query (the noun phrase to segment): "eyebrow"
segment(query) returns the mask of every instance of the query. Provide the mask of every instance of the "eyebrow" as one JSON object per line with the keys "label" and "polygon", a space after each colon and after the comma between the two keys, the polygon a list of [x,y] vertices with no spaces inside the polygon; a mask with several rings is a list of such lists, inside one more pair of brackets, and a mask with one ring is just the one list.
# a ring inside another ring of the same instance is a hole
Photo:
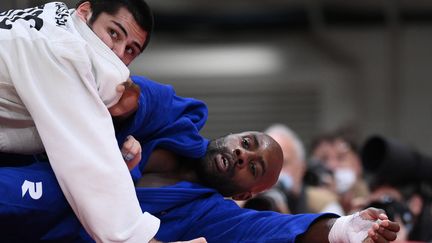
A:
{"label": "eyebrow", "polygon": [[257,134],[253,134],[251,135],[254,142],[256,148],[259,148],[260,144],[256,135]]}
{"label": "eyebrow", "polygon": [[[266,169],[266,164],[263,160],[262,158],[258,160],[258,164],[259,162],[262,168],[262,172],[261,175],[264,176],[266,172],[267,168]],[[257,134],[252,134],[252,138],[255,144],[256,148],[259,148],[260,144],[258,139],[256,135]]]}
{"label": "eyebrow", "polygon": [[264,176],[266,172],[267,169],[265,165],[267,164],[261,159],[257,161],[261,164],[262,170],[261,176]]}
{"label": "eyebrow", "polygon": [[[128,36],[128,34],[125,28],[119,23],[113,20],[112,21],[117,27],[121,29],[121,30],[124,34],[127,38]],[[140,44],[135,41],[133,41],[133,45],[141,51],[143,47],[141,46],[140,45]]]}
{"label": "eyebrow", "polygon": [[113,20],[112,21],[113,23],[120,28],[126,37],[128,36],[128,34],[125,28],[119,23]]}

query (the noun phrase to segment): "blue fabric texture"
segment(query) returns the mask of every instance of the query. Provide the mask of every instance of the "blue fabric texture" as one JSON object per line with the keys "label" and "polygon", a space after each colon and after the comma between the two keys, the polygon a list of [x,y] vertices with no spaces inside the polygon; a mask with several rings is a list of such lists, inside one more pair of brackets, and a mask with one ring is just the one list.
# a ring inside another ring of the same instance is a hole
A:
{"label": "blue fabric texture", "polygon": [[[283,215],[272,212],[260,212],[239,208],[233,201],[224,199],[221,195],[212,189],[186,182],[182,182],[171,186],[156,188],[137,188],[137,194],[143,211],[149,212],[161,219],[161,227],[156,237],[163,241],[187,240],[203,236],[210,242],[293,242],[297,235],[303,233],[312,222],[323,215],[316,214],[304,215]],[[25,167],[0,167],[0,225],[1,239],[5,242],[37,242],[41,241],[60,242],[92,242],[78,221],[64,197],[49,163],[37,162]],[[208,112],[204,103],[195,99],[178,97],[171,86],[156,83],[143,77],[132,77],[133,81],[140,86],[141,92],[139,108],[134,118],[118,133],[119,144],[123,143],[127,135],[133,135],[141,142],[143,149],[143,157],[138,168],[131,173],[136,181],[141,177],[141,172],[151,152],[158,146],[187,157],[198,158],[204,155],[209,141],[199,135],[199,131],[205,124]]]}
{"label": "blue fabric texture", "polygon": [[185,156],[191,158],[200,158],[205,154],[209,141],[201,136],[199,132],[205,124],[207,120],[208,114],[207,106],[202,101],[191,98],[177,96],[172,86],[158,83],[141,76],[131,76],[132,80],[141,87],[141,94],[139,100],[139,107],[133,120],[128,123],[117,135],[118,142],[122,145],[127,135],[132,135],[141,142],[143,150],[140,164],[131,173],[135,182],[141,177],[141,173],[151,153],[156,147],[165,148],[181,156]]}
{"label": "blue fabric texture", "polygon": [[[161,226],[156,238],[163,241],[187,240],[202,236],[206,237],[208,242],[294,242],[297,235],[303,233],[313,221],[320,217],[332,217],[336,215],[326,214],[313,214],[285,215],[272,212],[262,212],[239,208],[233,201],[225,199],[214,190],[200,185],[187,182],[181,182],[174,185],[158,188],[137,188],[136,191],[142,210],[150,213],[161,219]],[[4,196],[0,197],[0,228],[3,233],[1,238],[7,242],[36,242],[40,240],[49,240],[55,242],[92,242],[91,238],[84,231],[64,198],[51,169],[49,163],[38,162],[25,167],[0,168],[0,187]],[[29,191],[23,193],[22,186],[24,181],[31,183],[42,182],[43,193],[39,199],[32,198]]]}
{"label": "blue fabric texture", "polygon": [[[139,165],[131,173],[135,181],[141,177],[141,171],[154,148],[159,147],[173,151],[180,155],[198,159],[204,155],[209,141],[198,134],[207,120],[208,112],[207,107],[202,101],[190,98],[178,97],[171,86],[157,83],[144,77],[133,76],[132,80],[139,85],[141,92],[139,99],[139,107],[134,117],[117,132],[117,139],[120,146],[128,135],[132,135],[139,140],[143,148],[142,159]],[[57,183],[48,164],[38,163],[29,167],[13,168],[0,168],[1,173],[0,200],[0,231],[5,233],[1,235],[10,238],[5,242],[12,242],[16,235],[19,242],[34,241],[34,239],[56,239],[60,236],[63,241],[66,235],[73,235],[67,231],[75,232],[77,228],[81,228],[66,202],[63,195],[57,186],[49,186]],[[39,198],[33,195],[37,199],[30,197],[30,191],[35,191],[39,182],[43,184],[43,197]],[[21,185],[29,187],[27,193],[22,195]],[[11,227],[15,225],[21,225],[25,230],[19,227]],[[63,223],[70,226],[62,227]],[[29,169],[33,173],[26,173]],[[25,179],[29,181],[24,184]]]}

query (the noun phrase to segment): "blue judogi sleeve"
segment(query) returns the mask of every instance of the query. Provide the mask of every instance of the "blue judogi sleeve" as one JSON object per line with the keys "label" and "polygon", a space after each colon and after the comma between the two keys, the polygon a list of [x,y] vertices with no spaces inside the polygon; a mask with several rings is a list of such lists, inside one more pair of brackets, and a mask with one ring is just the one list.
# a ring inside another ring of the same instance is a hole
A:
{"label": "blue judogi sleeve", "polygon": [[156,216],[161,219],[161,226],[155,238],[164,241],[189,240],[199,237],[204,236],[208,242],[229,242],[238,243],[248,242],[252,243],[269,242],[295,242],[296,237],[305,232],[314,221],[321,217],[338,217],[337,215],[331,214],[306,214],[290,215],[267,211],[258,211],[240,208],[236,203],[231,200],[225,199],[213,189],[203,187],[199,185],[186,182],[182,182],[173,186],[158,188],[138,188],[137,193],[142,209],[151,212]]}
{"label": "blue judogi sleeve", "polygon": [[208,109],[204,102],[192,98],[188,98],[177,96],[172,86],[158,83],[141,76],[131,76],[133,82],[140,86],[141,92],[139,99],[139,107],[135,115],[133,120],[128,122],[118,134],[118,143],[122,145],[127,135],[133,135],[141,144],[143,148],[141,163],[131,172],[132,176],[135,181],[141,177],[141,173],[151,153],[156,147],[165,148],[181,156],[185,156],[191,158],[199,158],[205,155],[208,143],[208,140],[202,137],[199,132],[205,124],[208,116]]}
{"label": "blue judogi sleeve", "polygon": [[[239,208],[233,201],[224,199],[219,193],[212,189],[188,182],[182,182],[174,185],[158,188],[137,188],[137,194],[142,210],[150,213],[161,219],[161,226],[155,238],[164,241],[189,240],[202,236],[206,237],[208,242],[255,242],[293,242],[298,235],[306,231],[310,224],[319,217],[335,217],[331,214],[316,214],[286,215],[273,212],[260,212],[252,210]],[[0,199],[0,229],[2,241],[9,242],[37,242],[41,240],[46,240],[52,242],[94,242],[91,238],[87,235],[67,203],[51,169],[49,163],[39,162],[23,167],[0,168],[0,189],[3,196]]]}

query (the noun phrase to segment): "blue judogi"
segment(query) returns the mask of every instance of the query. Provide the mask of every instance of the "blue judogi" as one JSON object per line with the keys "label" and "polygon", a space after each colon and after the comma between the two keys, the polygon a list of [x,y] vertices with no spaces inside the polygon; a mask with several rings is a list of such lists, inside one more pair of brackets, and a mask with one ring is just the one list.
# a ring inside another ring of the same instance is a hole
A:
{"label": "blue judogi", "polygon": [[[178,97],[171,86],[157,83],[142,77],[135,76],[131,79],[141,87],[141,93],[139,100],[139,107],[134,116],[123,125],[117,134],[119,144],[123,144],[126,135],[132,135],[141,142],[143,150],[141,164],[132,173],[134,180],[140,179],[141,175],[140,171],[144,166],[143,162],[147,161],[149,155],[155,147],[161,147],[192,158],[198,158],[204,156],[209,141],[199,135],[199,131],[206,122],[208,113],[206,105],[201,101],[190,98]],[[62,194],[56,190],[50,194],[49,189],[44,186],[44,195],[50,195],[36,200],[28,198],[32,200],[27,209],[21,205],[28,195],[19,198],[21,191],[16,189],[16,185],[33,186],[32,190],[37,190],[37,179],[31,176],[25,179],[30,181],[26,184],[12,180],[14,171],[6,170],[1,179],[5,185],[0,188],[0,195],[2,215],[0,223],[7,227],[0,227],[1,233],[4,229],[6,234],[1,234],[0,238],[6,235],[14,236],[14,229],[18,237],[30,237],[27,239],[39,239],[46,230],[55,226],[54,219],[62,216],[57,215],[50,221],[39,221],[39,216],[47,214],[55,214],[70,206],[66,205]],[[40,161],[38,157],[17,155],[12,159],[18,159],[14,166],[19,166],[30,161]],[[18,222],[24,218],[12,216],[16,213],[30,213],[28,222]],[[47,179],[43,179],[46,185],[57,183],[55,178],[51,178],[51,173],[49,167]],[[8,227],[16,223],[22,223],[24,229]],[[11,157],[4,157],[0,156],[1,161],[10,162]],[[38,172],[34,175],[44,174],[47,169]],[[57,204],[57,197],[63,204]],[[40,225],[43,231],[34,225]],[[52,198],[54,202],[46,202]],[[39,176],[41,181],[45,176]],[[32,195],[37,197],[37,192]],[[71,217],[72,221],[77,219]],[[14,205],[18,207],[9,207]],[[30,232],[34,232],[33,236]],[[22,238],[24,242],[26,238]]]}
{"label": "blue judogi", "polygon": [[191,98],[177,96],[172,86],[157,83],[141,76],[132,76],[132,80],[141,87],[141,94],[139,100],[139,107],[133,119],[123,126],[123,129],[118,132],[117,137],[120,146],[128,135],[133,135],[141,144],[143,149],[141,163],[131,173],[134,181],[139,179],[145,163],[155,147],[159,147],[168,149],[176,154],[190,158],[202,158],[207,150],[208,140],[202,137],[199,132],[206,123],[208,115],[208,110],[206,105],[202,101]]}
{"label": "blue judogi", "polygon": [[[148,212],[161,219],[161,225],[156,238],[163,241],[187,240],[202,236],[206,237],[208,242],[294,242],[296,236],[304,232],[313,221],[322,216],[335,216],[330,214],[325,215],[321,214],[286,215],[273,212],[262,212],[239,208],[233,201],[225,199],[214,190],[190,182],[181,182],[174,185],[158,188],[137,188],[137,194],[142,210]],[[90,238],[84,231],[64,198],[48,163],[39,162],[25,167],[0,168],[0,187],[3,195],[0,199],[0,231],[2,231],[2,239],[6,242],[35,242],[40,239],[58,242],[92,242]],[[43,192],[39,197],[31,194],[30,190],[24,191],[21,187],[26,180],[29,184],[41,182]]]}
{"label": "blue judogi", "polygon": [[277,213],[268,211],[266,212],[240,208],[234,201],[227,199],[213,189],[207,188],[200,185],[188,182],[181,182],[171,186],[156,188],[137,188],[137,193],[140,203],[142,209],[150,212],[157,217],[161,219],[161,226],[155,238],[163,241],[188,240],[203,236],[210,242],[294,242],[296,237],[300,234],[304,233],[312,222],[321,216],[332,217],[336,216],[331,214],[313,214],[291,215]]}
{"label": "blue judogi", "polygon": [[[210,242],[293,242],[296,236],[304,232],[313,221],[322,215],[282,215],[271,212],[259,212],[240,208],[233,202],[225,199],[215,190],[187,182],[182,182],[175,185],[158,188],[137,188],[137,194],[143,211],[147,211],[161,219],[161,226],[156,238],[165,241],[187,240],[203,236]],[[80,224],[67,202],[48,163],[39,162],[23,167],[0,167],[0,229],[2,242],[36,242],[40,241],[63,242],[88,242],[92,241]],[[142,77],[133,77],[134,82],[141,86],[140,106],[134,118],[128,122],[118,134],[119,144],[122,144],[126,136],[131,134],[141,142],[143,149],[142,162],[133,172],[134,179],[138,179],[152,150],[158,146],[187,157],[198,158],[204,155],[209,142],[198,134],[207,119],[207,107],[200,101],[176,96],[171,86],[158,84]]]}

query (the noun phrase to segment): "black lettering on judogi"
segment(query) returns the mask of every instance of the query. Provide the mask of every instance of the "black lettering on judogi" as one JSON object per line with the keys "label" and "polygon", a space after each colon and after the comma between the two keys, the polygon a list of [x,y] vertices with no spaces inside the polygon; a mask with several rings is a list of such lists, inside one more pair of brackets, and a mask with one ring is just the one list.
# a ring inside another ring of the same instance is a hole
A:
{"label": "black lettering on judogi", "polygon": [[55,16],[57,26],[65,26],[67,21],[67,19],[70,15],[67,6],[63,3],[56,3],[57,10],[56,11],[56,18]]}
{"label": "black lettering on judogi", "polygon": [[42,27],[43,25],[43,19],[39,18],[39,16],[43,11],[43,6],[44,5],[33,8],[31,8],[23,10],[11,10],[1,13],[0,14],[0,29],[12,29],[13,27],[13,23],[17,21],[18,20],[24,20],[29,22],[31,28],[34,28],[39,31]]}

